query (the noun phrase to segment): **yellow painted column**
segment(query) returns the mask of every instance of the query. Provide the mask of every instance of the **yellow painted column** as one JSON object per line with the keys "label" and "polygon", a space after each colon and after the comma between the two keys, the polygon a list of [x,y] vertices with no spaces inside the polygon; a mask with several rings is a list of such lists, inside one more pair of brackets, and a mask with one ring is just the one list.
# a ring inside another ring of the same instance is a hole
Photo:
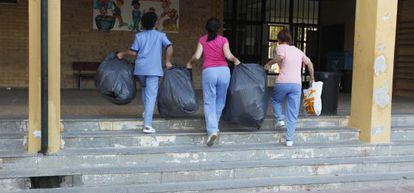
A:
{"label": "yellow painted column", "polygon": [[29,113],[28,130],[28,153],[37,153],[40,149],[41,139],[40,141],[41,121],[41,37],[41,0],[30,0],[28,5],[29,25],[29,88],[28,105]]}
{"label": "yellow painted column", "polygon": [[60,91],[61,87],[60,74],[61,58],[60,60],[61,48],[61,0],[48,0],[48,119],[49,131],[48,129],[49,137],[49,147],[48,152],[53,153],[59,151],[61,142],[60,106],[60,97],[61,93]]}
{"label": "yellow painted column", "polygon": [[365,142],[377,144],[378,143],[389,143],[391,131],[391,109],[394,53],[395,43],[398,0],[357,0],[356,12],[355,33],[353,82],[351,108],[351,116],[349,121],[350,127],[360,129],[360,139]]}

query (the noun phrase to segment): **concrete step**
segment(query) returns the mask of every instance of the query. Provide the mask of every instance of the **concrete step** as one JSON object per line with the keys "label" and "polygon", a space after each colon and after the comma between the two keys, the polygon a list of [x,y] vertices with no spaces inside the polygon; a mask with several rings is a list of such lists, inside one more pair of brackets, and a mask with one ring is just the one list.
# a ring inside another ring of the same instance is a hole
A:
{"label": "concrete step", "polygon": [[24,134],[16,133],[4,133],[0,135],[0,151],[22,151],[26,150],[26,148],[27,142],[26,137]]}
{"label": "concrete step", "polygon": [[[120,131],[97,131],[85,132],[81,131],[67,132],[63,132],[64,148],[87,148],[110,147],[152,147],[178,145],[205,145],[205,133],[193,131],[183,131],[177,130],[169,131],[161,130],[155,135],[144,135],[138,130],[122,130]],[[344,128],[320,128],[316,129],[310,128],[301,128],[297,130],[297,138],[296,143],[330,143],[352,141],[358,140],[358,132],[356,131]],[[270,131],[273,129],[264,129],[260,131],[250,132],[222,132],[219,143],[222,145],[232,144],[271,143],[276,143],[283,142],[284,130]],[[18,133],[3,133],[0,137],[0,151],[25,151],[27,141],[25,135]],[[414,127],[394,127],[392,130],[392,141],[398,142],[401,141],[414,141]]]}
{"label": "concrete step", "polygon": [[392,133],[391,140],[395,142],[413,141],[414,141],[414,127],[398,127],[400,128],[394,127],[396,128],[392,128]]}
{"label": "concrete step", "polygon": [[[140,130],[131,131],[127,129],[122,131],[109,131],[87,132],[63,132],[64,148],[88,148],[111,147],[117,147],[121,148],[126,147],[152,147],[169,146],[192,145],[196,145],[205,146],[205,142],[207,137],[205,132],[173,131],[159,131],[157,134],[151,135],[142,134]],[[346,128],[322,129],[303,128],[296,131],[296,143],[300,144],[307,143],[332,143],[353,142],[358,141],[358,131]],[[284,131],[279,130],[277,131],[265,131],[243,132],[221,132],[218,144],[222,145],[237,144],[258,144],[279,143],[284,141]]]}
{"label": "concrete step", "polygon": [[16,119],[10,119],[4,120],[0,119],[0,132],[1,134],[6,133],[4,134],[11,133],[24,133],[27,131],[27,127],[28,123],[26,120]]}
{"label": "concrete step", "polygon": [[[142,118],[136,119],[88,119],[82,120],[76,119],[70,120],[70,119],[62,121],[64,131],[100,131],[117,130],[133,130],[142,129],[143,125]],[[159,130],[177,130],[200,131],[205,131],[205,123],[203,118],[188,118],[186,119],[154,119],[153,127]],[[298,128],[323,128],[346,127],[348,123],[348,120],[346,116],[334,116],[330,117],[303,117],[298,120]],[[220,127],[222,131],[256,131],[258,128],[253,128],[243,127],[239,125],[229,124],[225,122],[222,122]],[[261,129],[274,129],[274,120],[270,118],[264,120],[264,122]]]}
{"label": "concrete step", "polygon": [[86,187],[63,188],[53,189],[45,189],[16,191],[16,193],[24,192],[29,193],[93,193],[97,192],[102,193],[129,193],[134,192],[157,193],[165,192],[174,193],[224,193],[263,193],[285,191],[293,191],[304,190],[313,191],[340,188],[374,187],[385,186],[400,185],[414,182],[414,172],[394,172],[392,173],[358,174],[339,176],[321,176],[299,177],[271,178],[242,179],[236,180],[224,180],[193,182],[184,182],[160,184],[130,185],[108,186]]}
{"label": "concrete step", "polygon": [[46,169],[58,169],[78,167],[80,168],[95,167],[118,167],[141,166],[148,164],[162,164],[173,163],[182,164],[212,162],[227,162],[250,161],[264,161],[294,159],[329,158],[358,157],[402,155],[414,155],[413,142],[405,142],[403,143],[394,143],[391,145],[371,145],[356,143],[312,144],[297,145],[293,147],[286,147],[280,144],[269,144],[216,146],[212,148],[201,146],[164,147],[152,148],[118,148],[74,149],[66,149],[57,154],[46,156],[33,156],[25,154],[3,155],[0,163],[0,167],[4,169],[29,168]]}
{"label": "concrete step", "polygon": [[[124,130],[142,128],[143,124],[142,118],[132,119],[134,118],[120,119],[102,118],[104,119],[66,119],[62,120],[62,126],[65,131],[89,131],[112,130]],[[204,126],[204,120],[200,117],[196,118],[192,117],[193,118],[181,119],[168,119],[158,118],[154,119],[154,127],[161,129],[166,129],[170,130],[175,129],[181,130],[182,129],[188,129],[203,130]],[[348,116],[332,116],[310,117],[305,117],[299,118],[298,128],[305,127],[321,128],[326,127],[348,127]],[[27,120],[17,119],[0,119],[0,133],[26,133],[28,124]],[[414,127],[414,114],[394,114],[392,117],[392,123],[393,127],[405,127],[409,126]],[[270,117],[265,120],[263,125],[263,129],[268,128],[273,128],[273,119]],[[235,128],[244,129],[251,129],[255,130],[257,128],[245,128],[235,125],[223,123],[221,124],[229,129]]]}
{"label": "concrete step", "polygon": [[392,126],[395,127],[414,127],[414,114],[395,114],[397,115],[392,115]]}
{"label": "concrete step", "polygon": [[0,139],[0,151],[24,151],[27,149],[26,146],[27,142],[25,138],[23,136],[22,138],[16,139]]}
{"label": "concrete step", "polygon": [[0,181],[0,188],[1,192],[11,191],[15,191],[24,190],[30,189],[30,178],[1,178]]}
{"label": "concrete step", "polygon": [[72,178],[72,186],[98,186],[142,184],[159,184],[185,182],[248,179],[261,178],[318,176],[322,175],[333,176],[339,176],[357,174],[370,174],[380,172],[401,172],[414,171],[414,156],[391,156],[389,157],[368,157],[320,159],[277,160],[273,161],[245,161],[230,163],[195,163],[185,165],[179,164],[170,164],[146,166],[126,167],[115,168],[111,167],[96,168],[92,167],[83,169],[75,168],[48,170],[37,170],[33,169],[23,170],[6,170],[0,171],[0,182],[18,182],[19,186],[14,189],[20,189],[29,185],[21,185],[22,182],[29,181],[29,177],[54,176],[64,176]]}

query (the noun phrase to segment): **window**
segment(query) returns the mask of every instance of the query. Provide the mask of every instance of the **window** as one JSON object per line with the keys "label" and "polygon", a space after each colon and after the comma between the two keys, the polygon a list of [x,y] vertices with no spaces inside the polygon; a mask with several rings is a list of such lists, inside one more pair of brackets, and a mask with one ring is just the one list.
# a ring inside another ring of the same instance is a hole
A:
{"label": "window", "polygon": [[277,35],[280,30],[287,27],[291,32],[294,44],[315,59],[318,55],[318,44],[319,0],[224,0],[224,34],[229,39],[231,48],[240,59],[247,62],[264,63],[270,58],[273,58],[277,44]]}
{"label": "window", "polygon": [[282,30],[285,28],[287,28],[287,26],[283,25],[269,25],[268,46],[268,59],[275,58],[276,48],[278,44],[277,38],[277,34]]}

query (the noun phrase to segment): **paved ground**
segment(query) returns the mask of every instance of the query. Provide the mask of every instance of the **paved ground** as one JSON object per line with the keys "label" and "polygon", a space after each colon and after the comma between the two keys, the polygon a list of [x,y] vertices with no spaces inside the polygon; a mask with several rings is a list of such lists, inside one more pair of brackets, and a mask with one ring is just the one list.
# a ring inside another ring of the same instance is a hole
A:
{"label": "paved ground", "polygon": [[410,185],[412,186],[403,186],[384,188],[385,187],[371,188],[349,189],[325,190],[321,191],[311,191],[291,192],[280,192],[283,193],[414,193],[414,185]]}
{"label": "paved ground", "polygon": [[[72,117],[133,117],[142,114],[142,108],[140,100],[140,94],[138,94],[136,99],[130,104],[121,106],[114,105],[107,101],[96,92],[96,90],[63,89],[62,92],[62,97],[61,101],[62,103],[61,110],[63,118]],[[16,89],[8,90],[4,89],[0,89],[0,118],[23,118],[27,117],[27,89]],[[393,99],[393,113],[414,113],[414,98],[409,98],[397,97]],[[350,94],[341,94],[339,99],[338,114],[343,115],[349,115],[350,103]],[[202,116],[202,104],[200,109],[196,116]],[[202,102],[201,98],[202,94],[198,90],[200,99],[199,102]],[[271,114],[271,108],[269,108],[269,117]]]}

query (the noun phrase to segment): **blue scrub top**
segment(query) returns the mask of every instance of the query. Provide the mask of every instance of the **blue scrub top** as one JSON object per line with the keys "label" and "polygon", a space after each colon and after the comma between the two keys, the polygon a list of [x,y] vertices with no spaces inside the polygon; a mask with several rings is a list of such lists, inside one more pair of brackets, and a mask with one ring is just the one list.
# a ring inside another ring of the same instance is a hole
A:
{"label": "blue scrub top", "polygon": [[162,50],[168,47],[171,43],[167,37],[165,33],[160,32],[156,30],[145,30],[136,34],[134,42],[132,46],[131,45],[131,50],[136,52],[138,56],[137,57],[135,63],[135,69],[134,74],[141,76],[163,76],[162,61]]}

